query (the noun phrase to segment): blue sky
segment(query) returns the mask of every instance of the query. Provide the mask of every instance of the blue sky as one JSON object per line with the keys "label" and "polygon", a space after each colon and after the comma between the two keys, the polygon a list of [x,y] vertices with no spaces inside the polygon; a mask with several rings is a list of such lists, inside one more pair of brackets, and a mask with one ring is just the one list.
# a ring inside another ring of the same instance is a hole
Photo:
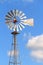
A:
{"label": "blue sky", "polygon": [[[12,39],[11,30],[9,30],[5,23],[5,15],[6,15],[8,11],[15,9],[17,9],[23,11],[26,15],[28,19],[30,18],[34,18],[34,26],[32,27],[26,26],[24,27],[26,28],[21,31],[20,32],[20,33],[17,37],[17,41],[19,45],[20,51],[20,53],[22,65],[43,65],[43,62],[38,62],[35,60],[32,59],[34,58],[30,56],[30,52],[31,50],[26,47],[27,44],[30,38],[30,35],[34,37],[38,37],[36,36],[40,37],[38,36],[43,35],[43,0],[0,0],[0,65],[8,65],[9,59],[8,54],[7,54],[10,48],[12,41]],[[42,50],[43,50],[43,49],[42,48]]]}

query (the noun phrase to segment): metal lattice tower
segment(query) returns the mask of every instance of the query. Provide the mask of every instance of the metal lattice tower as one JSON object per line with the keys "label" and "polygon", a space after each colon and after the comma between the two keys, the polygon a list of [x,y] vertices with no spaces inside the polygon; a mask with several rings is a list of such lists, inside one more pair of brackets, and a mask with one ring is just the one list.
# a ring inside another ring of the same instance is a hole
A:
{"label": "metal lattice tower", "polygon": [[[19,57],[17,57],[18,55],[17,43],[16,38],[17,34],[20,34],[16,31],[15,31],[11,33],[13,35],[13,39],[12,48],[13,48],[11,53],[10,51],[10,54],[9,65],[19,65],[17,64],[21,65],[21,62],[18,62],[17,58]],[[12,54],[13,52],[13,56],[12,58]]]}
{"label": "metal lattice tower", "polygon": [[[18,34],[19,30],[23,30],[21,29],[25,28],[25,25],[33,26],[33,19],[27,19],[27,18],[23,12],[18,10],[12,10],[9,12],[8,13],[5,18],[6,22],[6,24],[7,24],[9,29],[14,31],[11,33],[13,35],[13,39],[12,48],[13,48],[9,53],[10,58],[9,61],[9,65],[16,65],[20,64],[21,65],[21,60],[19,63],[18,60],[18,53],[17,44],[16,37],[19,33]],[[18,19],[19,17],[19,21]]]}

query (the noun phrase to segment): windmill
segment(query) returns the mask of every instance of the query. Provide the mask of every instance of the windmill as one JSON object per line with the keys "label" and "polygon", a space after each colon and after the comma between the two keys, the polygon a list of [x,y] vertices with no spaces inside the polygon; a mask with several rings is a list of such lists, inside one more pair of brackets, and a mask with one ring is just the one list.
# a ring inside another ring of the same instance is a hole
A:
{"label": "windmill", "polygon": [[13,31],[11,34],[13,35],[13,45],[12,43],[13,50],[9,51],[10,60],[9,61],[9,65],[17,65],[22,63],[20,62],[18,62],[17,57],[18,57],[18,53],[19,53],[17,49],[16,37],[17,33],[18,35],[20,30],[22,31],[23,28],[25,28],[25,25],[33,26],[34,22],[33,18],[31,19],[27,19],[26,15],[21,11],[17,10],[11,10],[10,13],[9,11],[5,17],[6,23],[7,24],[9,29]]}

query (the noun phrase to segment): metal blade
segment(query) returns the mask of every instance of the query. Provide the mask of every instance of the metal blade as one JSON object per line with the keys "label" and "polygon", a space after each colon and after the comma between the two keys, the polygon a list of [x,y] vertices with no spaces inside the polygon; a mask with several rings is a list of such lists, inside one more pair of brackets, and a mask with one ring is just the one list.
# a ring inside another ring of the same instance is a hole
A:
{"label": "metal blade", "polygon": [[11,10],[9,13],[8,11],[8,16],[9,14],[12,18],[13,15]]}
{"label": "metal blade", "polygon": [[28,25],[23,23],[25,22],[20,22],[24,25]]}
{"label": "metal blade", "polygon": [[9,18],[5,18],[5,20],[12,20]]}
{"label": "metal blade", "polygon": [[15,19],[16,17],[16,10],[13,10],[14,16]]}
{"label": "metal blade", "polygon": [[8,21],[4,23],[8,24],[6,25],[9,25],[9,22]]}
{"label": "metal blade", "polygon": [[9,29],[10,29],[9,23],[6,23]]}
{"label": "metal blade", "polygon": [[18,16],[20,17],[23,13],[21,12],[23,11],[20,11]]}
{"label": "metal blade", "polygon": [[19,31],[18,24],[17,26],[17,31]]}
{"label": "metal blade", "polygon": [[8,21],[4,23],[8,24],[10,22]]}
{"label": "metal blade", "polygon": [[21,20],[21,22],[24,22],[24,20]]}
{"label": "metal blade", "polygon": [[13,23],[10,23],[10,28],[12,31],[13,25]]}
{"label": "metal blade", "polygon": [[13,28],[13,31],[15,31],[15,28]]}
{"label": "metal blade", "polygon": [[7,24],[9,29],[12,30],[13,28],[13,23],[9,22],[5,23]]}
{"label": "metal blade", "polygon": [[10,29],[10,24],[9,23],[7,24],[9,29]]}
{"label": "metal blade", "polygon": [[21,22],[28,21],[26,20],[21,20]]}
{"label": "metal blade", "polygon": [[16,10],[16,16],[18,16],[19,12],[20,11]]}
{"label": "metal blade", "polygon": [[19,24],[19,28],[22,32],[22,28]]}
{"label": "metal blade", "polygon": [[12,26],[13,28],[12,23],[7,24],[9,25],[10,30],[12,30]]}
{"label": "metal blade", "polygon": [[28,17],[25,16],[20,18],[22,21],[22,19],[26,19]]}
{"label": "metal blade", "polygon": [[26,15],[23,13],[22,14],[20,17],[20,18]]}
{"label": "metal blade", "polygon": [[16,8],[14,12],[15,14],[15,18],[16,16]]}
{"label": "metal blade", "polygon": [[15,10],[13,10],[13,14],[15,17]]}
{"label": "metal blade", "polygon": [[10,12],[8,12],[8,14],[11,18],[12,17]]}
{"label": "metal blade", "polygon": [[5,23],[13,22],[11,20],[7,20]]}
{"label": "metal blade", "polygon": [[13,27],[14,32],[15,31],[16,31],[17,26],[15,24]]}
{"label": "metal blade", "polygon": [[9,14],[9,11],[7,15],[10,17],[12,17],[10,13]]}
{"label": "metal blade", "polygon": [[8,15],[6,15],[5,18],[12,18]]}
{"label": "metal blade", "polygon": [[14,16],[14,14],[12,10],[11,11],[12,16]]}
{"label": "metal blade", "polygon": [[22,23],[18,24],[23,28],[25,28],[23,24]]}
{"label": "metal blade", "polygon": [[8,13],[11,17],[14,16],[14,14],[12,10]]}

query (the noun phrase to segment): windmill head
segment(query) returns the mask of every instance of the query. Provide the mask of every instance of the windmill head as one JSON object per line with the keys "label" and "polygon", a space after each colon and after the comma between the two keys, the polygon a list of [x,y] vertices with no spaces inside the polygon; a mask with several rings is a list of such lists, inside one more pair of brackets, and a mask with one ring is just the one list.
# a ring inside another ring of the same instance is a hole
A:
{"label": "windmill head", "polygon": [[[18,10],[11,10],[10,13],[9,11],[5,17],[6,23],[7,24],[9,29],[15,31],[15,30],[20,31],[21,29],[21,32],[24,27],[25,29],[25,25],[33,26],[34,24],[34,19],[33,18],[29,19],[27,19],[27,18],[23,12]],[[16,17],[19,17],[20,21],[20,22],[16,19]],[[18,24],[15,23],[19,22]]]}

